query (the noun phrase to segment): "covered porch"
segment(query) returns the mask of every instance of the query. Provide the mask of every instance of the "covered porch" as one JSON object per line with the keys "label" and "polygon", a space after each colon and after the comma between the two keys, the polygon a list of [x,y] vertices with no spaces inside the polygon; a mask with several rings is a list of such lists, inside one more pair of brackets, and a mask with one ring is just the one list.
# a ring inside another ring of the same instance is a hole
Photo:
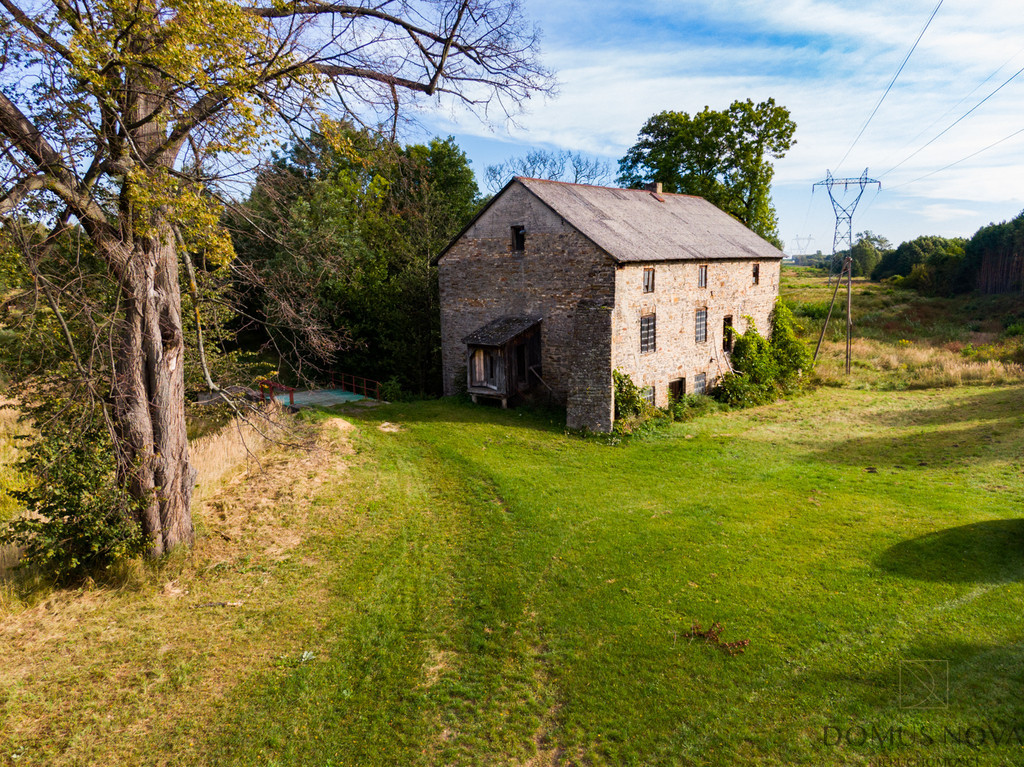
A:
{"label": "covered porch", "polygon": [[533,388],[541,380],[541,318],[524,316],[504,316],[490,322],[462,339],[467,348],[467,390],[475,403],[480,397],[498,400],[503,408],[507,408],[511,400]]}

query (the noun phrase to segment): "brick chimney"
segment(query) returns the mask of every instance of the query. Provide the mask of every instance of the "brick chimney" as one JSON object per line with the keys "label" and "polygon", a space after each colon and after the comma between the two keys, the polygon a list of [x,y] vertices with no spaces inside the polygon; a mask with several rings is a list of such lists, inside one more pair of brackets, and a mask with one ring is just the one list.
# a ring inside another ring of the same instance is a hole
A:
{"label": "brick chimney", "polygon": [[656,194],[662,194],[662,182],[653,182],[648,184],[644,187],[646,191]]}

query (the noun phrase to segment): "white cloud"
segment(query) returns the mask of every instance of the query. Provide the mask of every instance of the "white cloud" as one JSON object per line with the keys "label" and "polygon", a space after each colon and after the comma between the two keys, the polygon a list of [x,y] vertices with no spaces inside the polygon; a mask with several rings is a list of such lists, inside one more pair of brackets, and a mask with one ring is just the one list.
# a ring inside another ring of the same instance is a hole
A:
{"label": "white cloud", "polygon": [[[721,109],[736,98],[772,98],[789,109],[797,125],[797,145],[776,166],[777,197],[784,238],[795,234],[805,216],[809,187],[829,170],[844,175],[859,175],[864,168],[883,176],[883,194],[870,207],[871,215],[887,214],[893,240],[925,233],[938,221],[972,230],[971,215],[986,220],[1020,208],[1024,173],[1024,134],[942,173],[916,180],[1002,139],[1021,127],[1018,105],[1024,92],[1024,73],[927,148],[911,155],[1024,65],[1024,20],[1017,3],[1004,0],[975,4],[944,3],[897,82],[842,167],[837,167],[936,5],[934,0],[837,2],[818,0],[691,0],[654,0],[641,6],[606,0],[527,1],[527,9],[547,30],[544,42],[547,63],[557,71],[561,86],[558,100],[534,103],[517,128],[493,133],[471,118],[438,126],[439,130],[508,141],[510,156],[533,144],[572,149],[618,160],[648,117],[667,108],[693,112],[707,105]],[[815,202],[816,242],[831,241],[831,211]]]}

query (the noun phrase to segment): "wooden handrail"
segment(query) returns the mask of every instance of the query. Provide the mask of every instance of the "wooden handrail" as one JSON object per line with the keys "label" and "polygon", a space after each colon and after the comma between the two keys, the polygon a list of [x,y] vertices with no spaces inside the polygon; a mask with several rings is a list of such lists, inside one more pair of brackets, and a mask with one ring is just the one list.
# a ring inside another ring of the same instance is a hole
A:
{"label": "wooden handrail", "polygon": [[376,380],[345,373],[338,373],[336,374],[332,372],[331,376],[332,386],[338,388],[378,400],[380,399],[380,393],[381,383]]}
{"label": "wooden handrail", "polygon": [[[274,398],[273,391],[277,389],[288,393],[290,406],[294,407],[294,395],[295,389],[293,388],[268,379],[262,379],[257,382],[261,395],[262,401],[265,402]],[[267,392],[269,389],[269,397]]]}

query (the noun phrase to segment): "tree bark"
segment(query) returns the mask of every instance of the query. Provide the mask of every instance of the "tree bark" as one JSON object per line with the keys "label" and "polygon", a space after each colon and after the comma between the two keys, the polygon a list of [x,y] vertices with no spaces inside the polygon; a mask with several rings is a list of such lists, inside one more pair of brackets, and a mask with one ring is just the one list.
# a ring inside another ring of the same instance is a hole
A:
{"label": "tree bark", "polygon": [[139,519],[144,533],[150,541],[150,556],[159,556],[180,544],[190,545],[194,540],[190,506],[196,473],[189,460],[184,404],[183,339],[176,248],[168,226],[160,238],[146,239],[135,246],[123,281],[125,305],[120,332],[120,349],[115,365],[113,396],[122,451],[119,469],[134,497],[145,499]]}

